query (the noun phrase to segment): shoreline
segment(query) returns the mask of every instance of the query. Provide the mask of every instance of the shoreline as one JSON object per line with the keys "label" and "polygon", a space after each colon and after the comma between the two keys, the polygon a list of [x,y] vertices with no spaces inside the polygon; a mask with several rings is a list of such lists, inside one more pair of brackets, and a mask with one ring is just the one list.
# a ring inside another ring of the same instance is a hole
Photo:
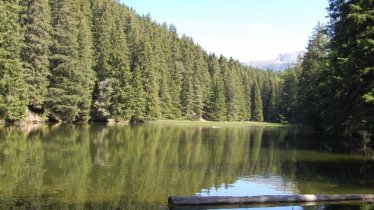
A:
{"label": "shoreline", "polygon": [[215,128],[222,127],[238,127],[243,126],[266,127],[304,127],[296,124],[287,124],[268,122],[243,121],[218,121],[196,120],[197,121],[189,120],[167,120],[163,119],[161,120],[147,120],[141,123],[133,123],[129,121],[118,121],[118,122],[111,120],[107,122],[97,121],[79,122],[67,123],[61,122],[37,121],[25,121],[19,122],[7,123],[0,119],[0,126],[4,127],[5,126],[21,126],[19,127],[25,126],[36,125],[34,126],[43,125],[62,125],[66,124],[75,125],[82,125],[86,124],[87,125],[93,124],[116,125],[156,125],[181,126],[207,126]]}

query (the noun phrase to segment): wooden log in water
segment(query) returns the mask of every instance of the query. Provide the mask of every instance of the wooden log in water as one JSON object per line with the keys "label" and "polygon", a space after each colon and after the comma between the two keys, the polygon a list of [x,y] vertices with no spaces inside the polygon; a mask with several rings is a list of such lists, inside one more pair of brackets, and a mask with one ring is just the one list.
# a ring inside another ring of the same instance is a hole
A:
{"label": "wooden log in water", "polygon": [[368,194],[344,194],[342,195],[272,195],[250,196],[243,196],[239,197],[231,196],[194,196],[186,197],[174,196],[170,196],[168,200],[169,205],[180,206],[207,205],[226,205],[249,204],[272,203],[290,203],[307,202],[330,201],[347,201],[370,200],[374,200],[374,195]]}

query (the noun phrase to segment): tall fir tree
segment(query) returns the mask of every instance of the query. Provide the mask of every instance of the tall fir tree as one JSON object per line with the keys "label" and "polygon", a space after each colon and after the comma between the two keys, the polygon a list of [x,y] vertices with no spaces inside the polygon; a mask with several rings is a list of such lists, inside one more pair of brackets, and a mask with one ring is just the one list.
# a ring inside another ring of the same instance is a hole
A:
{"label": "tall fir tree", "polygon": [[197,79],[197,75],[194,75],[193,51],[192,40],[189,39],[191,38],[186,37],[182,37],[182,50],[183,48],[182,57],[183,65],[182,74],[181,95],[180,94],[181,100],[181,106],[183,113],[184,117],[191,120],[195,120],[197,119],[197,115],[194,111],[194,101],[196,100],[195,96],[194,87],[194,79]]}
{"label": "tall fir tree", "polygon": [[205,110],[210,120],[218,121],[222,121],[226,120],[226,105],[224,87],[223,76],[221,73],[220,65],[215,55],[214,54],[209,56],[208,64],[210,73],[212,78],[212,81],[210,97],[208,108]]}
{"label": "tall fir tree", "polygon": [[14,122],[22,120],[26,117],[28,101],[27,88],[27,84],[24,77],[24,71],[21,59],[20,60],[21,49],[23,45],[23,32],[21,26],[20,14],[21,12],[21,7],[18,0],[2,0],[0,3],[0,118],[2,118],[9,122]]}
{"label": "tall fir tree", "polygon": [[49,0],[23,0],[21,3],[23,7],[23,13],[22,26],[24,29],[25,44],[22,49],[22,60],[24,65],[25,77],[27,82],[29,95],[29,108],[34,111],[41,113],[44,111],[44,105],[48,90],[49,83],[48,76],[50,75],[49,66],[49,61],[51,41],[51,17],[49,4]]}
{"label": "tall fir tree", "polygon": [[297,118],[299,122],[316,126],[320,126],[323,119],[324,112],[323,103],[323,96],[328,88],[325,83],[321,81],[322,75],[326,73],[328,66],[328,38],[326,28],[324,25],[318,24],[315,29],[307,47],[307,51],[303,57],[297,90],[298,110]]}
{"label": "tall fir tree", "polygon": [[143,79],[143,75],[142,60],[140,59],[141,55],[144,51],[140,49],[143,36],[141,21],[138,17],[133,14],[129,14],[126,19],[125,26],[125,32],[127,36],[127,40],[129,51],[130,67],[131,75],[130,84],[132,88],[129,100],[129,104],[131,112],[130,116],[130,120],[135,122],[139,122],[143,121],[147,118],[146,113],[146,94],[144,90]]}
{"label": "tall fir tree", "polygon": [[252,89],[252,121],[261,122],[264,120],[263,115],[263,106],[261,94],[261,88],[258,82],[254,82]]}
{"label": "tall fir tree", "polygon": [[210,76],[208,72],[208,68],[207,63],[204,58],[203,52],[202,52],[199,47],[195,48],[195,53],[193,57],[194,62],[193,63],[193,98],[193,108],[195,115],[195,119],[200,119],[202,118],[204,113],[203,112],[205,105],[206,102],[209,98],[210,80]]}
{"label": "tall fir tree", "polygon": [[129,51],[127,41],[127,37],[124,30],[125,22],[127,16],[124,10],[112,1],[102,0],[94,4],[94,13],[93,17],[94,23],[94,38],[96,45],[95,56],[97,60],[95,67],[96,72],[98,77],[94,95],[93,114],[94,119],[102,121],[106,121],[111,119],[117,121],[130,119],[133,113],[131,107],[131,98],[133,95],[133,90],[131,85],[132,75],[130,71],[130,66]]}
{"label": "tall fir tree", "polygon": [[237,120],[239,108],[238,107],[238,95],[236,91],[235,82],[235,76],[231,65],[229,65],[229,61],[225,57],[221,56],[219,59],[221,69],[224,79],[225,94],[227,106],[227,113],[226,111],[227,120],[232,121]]}
{"label": "tall fir tree", "polygon": [[244,72],[242,76],[243,89],[244,99],[244,113],[243,120],[246,121],[250,121],[251,119],[251,110],[252,106],[251,99],[252,98],[251,81],[250,77],[248,73],[248,69],[244,69]]}
{"label": "tall fir tree", "polygon": [[244,120],[246,114],[245,113],[245,103],[244,92],[243,94],[244,89],[242,79],[244,71],[241,69],[239,61],[235,60],[232,57],[229,62],[230,69],[232,70],[234,83],[234,87],[237,100],[236,101],[237,112],[236,116],[233,120],[241,121]]}
{"label": "tall fir tree", "polygon": [[80,0],[77,5],[77,19],[78,23],[77,27],[78,31],[77,33],[78,51],[78,64],[77,68],[79,77],[81,79],[80,84],[81,90],[80,88],[79,93],[80,99],[78,105],[79,111],[76,120],[82,122],[87,122],[90,118],[92,101],[93,101],[92,95],[96,79],[96,75],[93,69],[94,65],[93,56],[93,47],[92,26],[91,22],[92,18],[91,13],[92,15],[91,6],[87,0]]}
{"label": "tall fir tree", "polygon": [[146,113],[147,119],[154,120],[159,118],[161,114],[159,103],[160,105],[159,97],[158,92],[159,94],[159,87],[158,83],[159,79],[159,73],[156,68],[156,61],[153,50],[151,45],[151,41],[149,37],[145,37],[140,43],[137,60],[138,59],[137,67],[141,72],[143,85],[146,96],[146,103],[145,105],[146,109]]}
{"label": "tall fir tree", "polygon": [[[53,43],[51,50],[51,79],[47,103],[49,114],[52,120],[63,122],[87,121],[90,106],[82,105],[84,103],[88,103],[90,95],[90,88],[86,89],[92,82],[92,74],[90,58],[89,41],[89,37],[85,35],[83,37],[84,30],[88,30],[84,24],[90,24],[85,19],[84,11],[81,10],[84,2],[78,2],[71,0],[51,0],[53,19],[52,23],[53,29],[52,31]],[[81,64],[83,61],[88,63]]]}
{"label": "tall fir tree", "polygon": [[348,133],[354,131],[363,130],[372,131],[374,127],[374,44],[373,40],[374,34],[374,15],[373,11],[374,5],[374,1],[370,0],[352,0],[348,1],[338,0],[329,0],[329,9],[330,23],[329,30],[331,38],[331,70],[326,79],[329,82],[330,94],[327,98],[328,104],[325,108],[328,110],[327,125],[324,127],[331,127],[340,130],[344,129]]}
{"label": "tall fir tree", "polygon": [[172,82],[171,79],[171,72],[173,67],[171,64],[173,63],[171,53],[170,41],[171,43],[170,35],[167,31],[167,26],[165,22],[160,29],[154,31],[152,38],[154,41],[152,42],[154,54],[156,61],[156,72],[158,72],[159,76],[158,78],[159,90],[158,94],[160,107],[161,117],[163,119],[174,119],[175,117],[172,112],[172,104],[171,91],[170,87]]}
{"label": "tall fir tree", "polygon": [[267,112],[268,119],[266,120],[270,122],[275,122],[279,120],[279,97],[280,87],[279,83],[280,83],[278,76],[273,76],[270,80],[270,88],[269,95],[270,93],[269,100],[269,104]]}
{"label": "tall fir tree", "polygon": [[170,68],[171,70],[170,75],[171,79],[170,86],[170,95],[172,99],[172,106],[171,111],[172,115],[176,118],[181,118],[182,114],[181,99],[182,73],[184,69],[184,65],[182,61],[181,44],[180,40],[179,40],[176,28],[172,25],[170,25],[168,30],[169,30],[171,41],[169,45],[170,45],[171,51],[171,59]]}
{"label": "tall fir tree", "polygon": [[279,99],[280,120],[283,121],[285,120],[289,122],[296,122],[297,120],[296,112],[297,108],[298,101],[297,98],[297,92],[299,73],[301,69],[301,65],[299,61],[294,68],[287,69],[284,73],[283,71],[283,77],[282,92]]}

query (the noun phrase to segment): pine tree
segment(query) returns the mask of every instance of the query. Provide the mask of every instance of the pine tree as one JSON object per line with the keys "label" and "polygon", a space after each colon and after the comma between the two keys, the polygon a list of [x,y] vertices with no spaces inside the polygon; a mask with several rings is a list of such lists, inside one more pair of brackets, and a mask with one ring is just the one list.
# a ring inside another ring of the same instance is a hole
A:
{"label": "pine tree", "polygon": [[146,98],[143,86],[141,75],[142,75],[140,70],[138,69],[134,69],[133,73],[132,84],[133,90],[133,94],[131,97],[131,106],[132,114],[130,119],[134,122],[141,122],[145,120],[147,118],[146,113]]}
{"label": "pine tree", "polygon": [[49,66],[49,59],[50,53],[49,49],[51,45],[51,15],[48,0],[22,0],[21,3],[23,5],[24,15],[22,22],[22,26],[25,31],[24,35],[25,39],[25,44],[22,50],[22,58],[24,66],[25,76],[28,85],[29,99],[29,106],[31,110],[39,112],[43,111],[49,84],[48,77],[50,75]]}
{"label": "pine tree", "polygon": [[374,42],[373,44],[374,31],[373,27],[374,23],[374,15],[373,11],[374,5],[374,1],[370,0],[353,0],[349,1],[337,0],[329,0],[330,5],[329,12],[330,18],[331,56],[331,70],[325,81],[329,81],[330,94],[327,98],[328,103],[326,107],[328,115],[325,119],[329,122],[326,126],[337,128],[339,130],[343,129],[349,133],[353,131],[362,130],[373,130],[374,126],[374,88],[373,84],[374,78]]}
{"label": "pine tree", "polygon": [[159,73],[156,68],[156,62],[151,44],[151,40],[146,37],[141,41],[138,53],[139,53],[138,58],[138,64],[137,62],[138,67],[141,72],[144,90],[146,94],[146,115],[148,119],[154,120],[159,118],[161,114],[159,104],[160,104],[159,99],[159,94],[158,96],[159,90],[158,81]]}
{"label": "pine tree", "polygon": [[144,47],[142,50],[141,48],[143,36],[142,35],[142,29],[140,20],[134,14],[129,14],[126,19],[125,28],[125,32],[127,36],[127,40],[129,51],[130,66],[131,76],[130,84],[132,88],[129,100],[129,106],[131,111],[130,118],[131,121],[138,122],[144,121],[147,117],[145,111],[146,113],[146,94],[144,90],[143,80],[144,74],[143,76],[144,69],[142,66],[141,53],[144,53]]}
{"label": "pine tree", "polygon": [[[53,40],[51,62],[51,79],[47,103],[50,116],[53,120],[64,122],[83,121],[87,121],[90,106],[85,104],[90,102],[90,87],[92,84],[92,77],[90,47],[90,37],[86,34],[90,30],[86,18],[86,13],[82,10],[84,1],[78,3],[72,0],[51,0],[53,19],[52,23],[53,29],[52,34]],[[80,62],[87,62],[82,64]]]}
{"label": "pine tree", "polygon": [[168,26],[164,23],[163,26],[159,31],[153,35],[159,38],[154,41],[154,51],[156,56],[157,64],[157,71],[160,74],[159,79],[159,89],[160,107],[163,119],[175,119],[175,116],[172,111],[173,109],[173,100],[171,96],[171,86],[173,82],[171,76],[174,66],[174,62],[172,56],[172,51],[171,44],[172,40],[167,28]]}
{"label": "pine tree", "polygon": [[283,73],[283,77],[282,92],[279,99],[280,101],[279,110],[280,108],[280,113],[282,120],[280,121],[286,120],[289,122],[296,122],[297,116],[296,117],[297,103],[298,105],[297,98],[298,77],[301,67],[301,65],[299,61],[294,68],[288,69]]}
{"label": "pine tree", "polygon": [[223,121],[226,120],[226,112],[227,112],[226,108],[226,104],[224,92],[224,85],[222,80],[218,77],[214,77],[213,83],[212,86],[212,90],[210,103],[211,103],[209,116],[211,120],[219,121]]}
{"label": "pine tree", "polygon": [[181,118],[182,114],[181,107],[181,95],[182,73],[184,70],[184,65],[182,61],[181,44],[181,43],[178,38],[177,30],[176,30],[175,26],[171,25],[169,27],[169,31],[171,38],[170,46],[171,50],[171,62],[169,63],[171,71],[170,74],[170,95],[172,99],[172,106],[171,111],[172,115],[176,118]]}
{"label": "pine tree", "polygon": [[215,55],[214,54],[209,56],[208,64],[210,73],[212,78],[212,81],[210,97],[208,106],[205,111],[207,114],[210,120],[218,121],[222,121],[226,120],[226,106],[225,95],[223,77],[221,73],[221,71],[219,63]]}
{"label": "pine tree", "polygon": [[279,113],[279,91],[280,93],[279,79],[277,76],[273,76],[271,79],[270,88],[271,88],[270,93],[269,100],[268,115],[267,113],[268,118],[267,120],[271,122],[275,122],[278,121]]}
{"label": "pine tree", "polygon": [[90,116],[92,101],[92,94],[95,83],[96,77],[93,67],[94,63],[93,58],[93,42],[91,24],[91,16],[92,12],[89,5],[88,1],[84,0],[80,0],[79,5],[77,16],[78,20],[77,30],[78,29],[77,35],[78,49],[78,65],[77,67],[80,80],[81,78],[80,85],[81,89],[79,91],[80,100],[78,104],[79,111],[78,115],[76,119],[78,121],[85,122],[89,120]]}
{"label": "pine tree", "polygon": [[183,37],[182,40],[183,45],[182,46],[183,51],[182,54],[183,64],[181,92],[181,97],[180,102],[181,100],[181,106],[183,113],[184,117],[188,119],[195,120],[197,119],[197,115],[194,111],[194,101],[196,100],[195,96],[194,87],[193,85],[194,79],[197,79],[196,75],[194,75],[193,68],[194,68],[193,63],[192,44],[188,37]]}
{"label": "pine tree", "polygon": [[230,68],[228,60],[225,57],[221,56],[219,60],[221,69],[224,79],[224,84],[225,94],[227,106],[227,111],[226,116],[227,114],[227,120],[232,121],[237,120],[239,108],[238,107],[238,96],[236,90],[235,83],[235,79],[233,69]]}
{"label": "pine tree", "polygon": [[301,65],[301,71],[299,76],[299,80],[297,89],[298,107],[298,117],[299,121],[304,123],[309,124],[316,126],[320,126],[322,119],[320,114],[324,112],[324,108],[321,107],[322,103],[322,96],[327,88],[321,80],[321,75],[326,73],[327,67],[327,63],[328,55],[327,51],[328,39],[326,32],[326,27],[322,25],[318,24],[316,27],[312,37],[308,44],[306,53],[303,58]]}
{"label": "pine tree", "polygon": [[242,81],[243,85],[244,103],[244,113],[243,120],[247,121],[251,120],[251,111],[252,107],[251,100],[252,96],[251,85],[252,84],[248,73],[249,69],[243,69],[244,73],[243,74]]}
{"label": "pine tree", "polygon": [[94,5],[94,13],[93,17],[94,23],[94,38],[96,45],[95,55],[98,61],[95,67],[98,79],[94,95],[93,116],[94,119],[102,121],[106,121],[112,119],[117,121],[130,119],[133,113],[131,109],[131,97],[134,95],[131,83],[132,78],[132,74],[130,71],[130,66],[129,51],[127,41],[127,37],[125,34],[124,28],[126,17],[125,10],[120,7],[112,1],[103,0]]}
{"label": "pine tree", "polygon": [[236,104],[237,109],[236,114],[236,118],[233,119],[239,121],[244,120],[245,116],[245,109],[244,92],[243,94],[244,89],[242,81],[242,77],[243,77],[242,73],[244,73],[241,68],[239,61],[235,60],[232,57],[229,62],[230,69],[232,69],[234,84],[233,82],[237,101]]}
{"label": "pine tree", "polygon": [[23,35],[20,23],[20,16],[21,8],[18,0],[2,0],[0,3],[0,117],[10,122],[20,121],[25,118],[26,114],[28,101],[27,90],[27,85],[24,76],[24,71],[20,57],[21,52],[21,48],[23,45]]}
{"label": "pine tree", "polygon": [[252,89],[252,121],[262,122],[264,120],[263,115],[263,107],[261,93],[260,87],[258,83],[259,82],[254,82]]}
{"label": "pine tree", "polygon": [[193,100],[193,110],[195,114],[195,119],[201,119],[203,115],[203,111],[205,106],[205,103],[209,100],[210,78],[208,71],[208,68],[207,63],[204,58],[204,56],[202,50],[198,47],[194,49],[195,52],[193,60],[194,60],[193,67],[193,89],[194,93]]}
{"label": "pine tree", "polygon": [[51,0],[53,19],[53,29],[52,34],[53,40],[51,62],[51,78],[49,91],[48,95],[47,104],[50,116],[54,120],[68,122],[74,121],[79,111],[78,107],[79,99],[78,91],[75,88],[78,82],[78,77],[74,76],[77,72],[77,60],[78,54],[77,29],[76,31],[77,21],[71,12],[73,11],[72,2],[68,0],[61,1],[55,0]]}

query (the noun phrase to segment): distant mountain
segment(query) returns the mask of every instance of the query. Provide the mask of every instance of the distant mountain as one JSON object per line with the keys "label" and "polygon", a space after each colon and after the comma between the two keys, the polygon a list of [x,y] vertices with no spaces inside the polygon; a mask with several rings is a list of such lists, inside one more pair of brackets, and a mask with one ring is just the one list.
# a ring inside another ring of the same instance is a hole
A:
{"label": "distant mountain", "polygon": [[301,51],[297,51],[297,52],[281,54],[274,59],[270,60],[258,61],[251,61],[243,64],[250,66],[261,69],[271,69],[277,71],[281,71],[293,66],[296,64],[298,57],[302,55],[304,53]]}

